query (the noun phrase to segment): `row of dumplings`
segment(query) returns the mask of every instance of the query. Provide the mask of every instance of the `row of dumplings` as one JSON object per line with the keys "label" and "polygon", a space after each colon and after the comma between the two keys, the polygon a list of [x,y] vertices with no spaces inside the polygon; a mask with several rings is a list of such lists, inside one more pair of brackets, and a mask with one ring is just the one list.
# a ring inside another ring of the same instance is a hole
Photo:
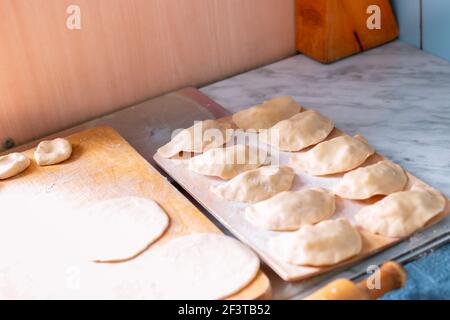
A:
{"label": "row of dumplings", "polygon": [[[269,246],[273,255],[286,262],[298,265],[326,266],[338,263],[360,253],[362,249],[362,240],[356,228],[346,219],[328,220],[336,210],[335,195],[345,199],[358,200],[368,199],[376,195],[384,195],[383,199],[360,210],[354,217],[358,226],[372,233],[394,238],[402,238],[421,228],[432,218],[444,210],[446,200],[438,191],[424,184],[413,185],[411,189],[404,191],[408,179],[406,173],[399,165],[385,159],[371,165],[360,167],[375,151],[364,138],[358,135],[354,137],[343,135],[324,141],[334,129],[334,123],[314,110],[303,111],[302,107],[290,97],[279,97],[234,114],[232,120],[239,129],[258,132],[260,141],[284,151],[291,152],[290,166],[267,166],[267,155],[255,147],[239,144],[223,148],[222,145],[231,140],[231,124],[223,121],[209,120],[200,123],[204,130],[214,129],[223,134],[223,139],[211,139],[206,134],[199,143],[194,143],[193,134],[198,128],[194,126],[182,131],[157,152],[162,156],[170,158],[182,152],[203,153],[189,159],[189,169],[203,175],[218,177],[228,181],[211,187],[211,191],[219,197],[229,201],[251,203],[245,210],[246,217],[253,225],[275,231],[296,231],[284,233],[271,239]],[[311,188],[290,192],[295,174],[291,166],[315,177],[346,172],[332,191],[319,188]],[[236,161],[236,159],[253,159],[253,161]],[[297,152],[309,147],[307,151]]]}

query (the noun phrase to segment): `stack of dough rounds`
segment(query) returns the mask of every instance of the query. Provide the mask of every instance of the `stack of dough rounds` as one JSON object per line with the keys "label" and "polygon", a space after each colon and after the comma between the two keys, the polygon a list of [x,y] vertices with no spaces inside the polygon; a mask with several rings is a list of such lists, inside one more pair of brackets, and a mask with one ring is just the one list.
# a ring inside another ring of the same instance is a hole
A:
{"label": "stack of dough rounds", "polygon": [[38,165],[43,166],[57,164],[62,162],[66,160],[71,157],[72,151],[72,147],[69,141],[62,138],[58,138],[50,141],[43,141],[38,145],[34,154],[35,159]]}
{"label": "stack of dough rounds", "polygon": [[188,152],[201,153],[214,148],[220,147],[229,141],[232,137],[232,132],[231,125],[228,123],[215,120],[207,120],[196,122],[191,128],[184,129],[180,132],[168,143],[158,149],[157,153],[161,156],[166,158],[170,158],[176,155],[180,152]]}
{"label": "stack of dough rounds", "polygon": [[189,169],[195,172],[203,175],[219,177],[223,179],[230,179],[243,172],[258,168],[266,162],[267,155],[264,150],[261,150],[257,148],[239,144],[224,148],[217,148],[209,150],[202,154],[189,159]]}
{"label": "stack of dough rounds", "polygon": [[334,127],[333,122],[314,110],[306,110],[308,111],[301,112],[286,120],[281,121],[268,130],[262,130],[258,138],[263,142],[272,145],[283,151],[298,151],[322,141],[330,134]]}
{"label": "stack of dough rounds", "polygon": [[398,165],[388,160],[384,160],[369,166],[356,169],[345,174],[335,189],[335,193],[342,198],[359,200],[363,199],[367,199],[375,195],[386,195],[403,190],[407,182],[407,176],[403,169]]}
{"label": "stack of dough rounds", "polygon": [[210,187],[211,191],[223,199],[231,201],[244,202],[252,203],[267,199],[282,191],[286,191],[290,189],[294,178],[294,171],[289,167],[266,166],[258,169],[247,171],[240,174],[228,182]]}
{"label": "stack of dough rounds", "polygon": [[302,107],[290,96],[282,96],[266,101],[261,104],[241,111],[234,114],[232,117],[233,122],[241,129],[252,131],[259,131],[262,129],[268,129],[280,121],[290,118],[301,111]]}
{"label": "stack of dough rounds", "polygon": [[20,153],[13,153],[0,157],[0,180],[9,178],[19,174],[28,168],[31,162],[29,158],[24,155]]}
{"label": "stack of dough rounds", "polygon": [[320,266],[326,266],[333,265],[348,259],[360,253],[362,249],[362,240],[357,230],[345,219],[323,221],[315,225],[307,225],[292,233],[288,233],[272,238],[269,243],[269,247],[272,254],[279,259],[285,262],[297,265]]}
{"label": "stack of dough rounds", "polygon": [[259,259],[252,251],[238,241],[220,234],[194,234],[177,238],[150,250],[135,259],[125,263],[103,264],[53,259],[52,261],[39,259],[20,264],[15,264],[10,268],[0,270],[0,274],[5,281],[0,288],[0,298],[5,299],[219,299],[226,298],[246,287],[255,277],[259,270]]}
{"label": "stack of dough rounds", "polygon": [[292,155],[291,160],[292,163],[306,173],[316,176],[332,174],[348,171],[357,167],[364,163],[367,158],[376,152],[367,142],[363,137],[358,135],[354,137],[346,136],[342,136],[326,141],[320,143],[308,151]]}
{"label": "stack of dough rounds", "polygon": [[313,188],[297,191],[288,191],[280,193],[269,199],[255,204],[246,208],[246,217],[251,223],[269,230],[285,231],[296,230],[304,225],[313,224],[326,219],[333,215],[335,211],[335,200],[333,194],[323,189],[317,188]]}
{"label": "stack of dough rounds", "polygon": [[411,190],[394,193],[386,197],[372,205],[364,207],[355,215],[355,219],[360,226],[374,234],[379,234],[383,236],[397,238],[406,237],[425,225],[431,219],[444,210],[446,204],[446,200],[443,195],[436,190],[428,186],[420,184],[414,184]]}

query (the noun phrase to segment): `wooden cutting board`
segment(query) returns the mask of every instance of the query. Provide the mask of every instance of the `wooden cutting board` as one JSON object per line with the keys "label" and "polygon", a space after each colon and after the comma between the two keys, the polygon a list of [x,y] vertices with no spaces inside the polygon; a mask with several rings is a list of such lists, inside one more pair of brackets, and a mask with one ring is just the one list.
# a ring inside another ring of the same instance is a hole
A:
{"label": "wooden cutting board", "polygon": [[[40,194],[57,196],[60,200],[75,206],[106,199],[123,196],[140,196],[154,199],[165,211],[169,215],[171,222],[169,227],[164,234],[154,245],[158,245],[176,237],[189,234],[205,232],[220,233],[219,229],[210,221],[143,158],[115,131],[108,127],[97,127],[73,135],[67,138],[73,144],[73,153],[70,159],[58,165],[42,167],[38,166],[33,162],[25,172],[11,179],[0,181],[0,202],[3,197],[22,195],[26,202],[26,195],[40,196]],[[270,282],[261,270],[252,283],[242,290],[229,298],[232,299],[249,299],[268,298],[270,294]],[[23,153],[33,159],[34,148]]]}
{"label": "wooden cutting board", "polygon": [[[218,178],[200,175],[189,170],[186,158],[168,159],[155,154],[154,159],[158,164],[237,237],[242,241],[252,247],[269,266],[283,279],[287,281],[293,281],[307,279],[326,272],[362,259],[398,243],[400,239],[385,237],[373,234],[361,229],[359,230],[363,240],[363,248],[360,254],[353,258],[333,266],[322,267],[298,266],[286,263],[277,259],[269,252],[268,245],[270,238],[281,234],[281,232],[269,231],[250,224],[245,217],[244,211],[248,204],[226,201],[219,198],[209,190],[210,186],[225,182]],[[343,174],[338,174],[320,177],[314,177],[304,173],[294,167],[296,175],[291,191],[314,187],[321,187],[331,191]],[[343,199],[336,197],[336,211],[331,219],[344,217],[352,221],[355,213],[363,207],[374,203],[383,197],[376,197],[363,201],[358,201]],[[450,214],[450,201],[447,199],[447,205],[443,212],[428,222],[427,227]],[[279,151],[279,165],[289,165],[289,159],[292,153]],[[385,158],[381,154],[375,154],[366,161],[363,166],[371,165]],[[268,147],[264,144],[256,145],[256,138],[245,139],[241,137],[236,141],[246,141],[250,144],[263,149]],[[407,190],[416,182],[421,182],[418,178],[407,172],[409,181],[405,189]],[[335,128],[326,140],[346,134]],[[220,119],[228,122],[235,127],[230,117]],[[237,133],[238,137],[242,135],[242,131]],[[256,133],[246,133],[251,136]],[[416,232],[415,236],[419,236]]]}

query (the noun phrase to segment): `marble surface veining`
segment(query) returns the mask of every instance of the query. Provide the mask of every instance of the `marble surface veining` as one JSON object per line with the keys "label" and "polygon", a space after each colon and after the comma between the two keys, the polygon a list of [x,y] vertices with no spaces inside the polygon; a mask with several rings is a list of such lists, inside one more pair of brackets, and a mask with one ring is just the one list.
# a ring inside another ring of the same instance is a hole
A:
{"label": "marble surface veining", "polygon": [[401,42],[396,41],[329,65],[323,65],[302,55],[298,55],[224,80],[202,88],[201,91],[232,112],[236,111],[278,95],[291,95],[307,108],[314,108],[334,120],[337,127],[350,134],[362,133],[379,153],[400,164],[413,174],[450,196],[450,63],[419,50]]}

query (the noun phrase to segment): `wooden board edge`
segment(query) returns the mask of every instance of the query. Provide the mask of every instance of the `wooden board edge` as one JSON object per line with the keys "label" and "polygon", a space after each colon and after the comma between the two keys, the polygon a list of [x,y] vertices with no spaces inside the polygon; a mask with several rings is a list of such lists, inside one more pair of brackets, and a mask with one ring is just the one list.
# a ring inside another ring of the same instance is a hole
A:
{"label": "wooden board edge", "polygon": [[[265,273],[260,269],[257,274],[254,280],[248,285],[236,293],[227,298],[226,300],[266,300],[271,299],[272,295],[272,287],[269,279]],[[253,296],[249,295],[247,291],[251,291],[256,294]]]}
{"label": "wooden board edge", "polygon": [[[156,175],[167,183],[174,193],[195,210],[192,211],[197,213],[197,217],[203,220],[210,225],[214,232],[222,232],[211,221],[191,202],[178,190],[171,184],[167,180],[159,171],[155,168],[136,150],[113,128],[109,126],[99,126],[90,128],[73,134],[68,137],[79,134],[83,132],[87,133],[93,131],[98,131],[100,130],[105,131],[118,137],[139,155],[142,161],[146,163],[152,171],[152,173]],[[271,289],[271,285],[269,280],[265,273],[260,269],[254,279],[245,287],[238,292],[230,296],[228,299],[250,300],[254,300],[270,295]]]}

